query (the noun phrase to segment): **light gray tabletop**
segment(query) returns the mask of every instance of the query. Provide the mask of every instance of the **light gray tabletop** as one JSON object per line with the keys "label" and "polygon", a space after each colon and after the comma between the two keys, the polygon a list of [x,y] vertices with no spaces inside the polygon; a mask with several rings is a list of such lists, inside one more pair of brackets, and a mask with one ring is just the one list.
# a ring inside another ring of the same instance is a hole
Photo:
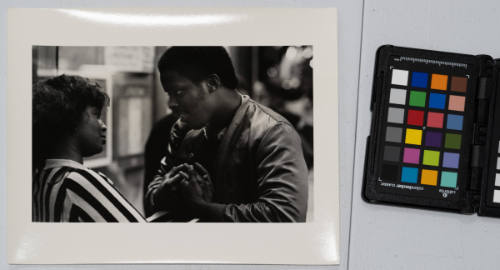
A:
{"label": "light gray tabletop", "polygon": [[374,205],[363,202],[360,195],[362,180],[365,148],[371,120],[369,108],[376,48],[384,44],[474,54],[487,54],[500,58],[500,36],[497,29],[500,24],[500,3],[496,1],[427,1],[365,1],[364,12],[358,108],[355,161],[350,242],[349,269],[500,269],[500,220],[491,218],[397,207]]}
{"label": "light gray tabletop", "polygon": [[[85,0],[48,0],[44,1],[8,0],[0,2],[1,20],[0,36],[6,37],[6,8],[11,7],[53,7],[64,8],[87,7],[143,7],[147,6],[232,7],[238,6],[271,7],[338,7],[339,68],[340,166],[340,189],[341,225],[340,248],[341,262],[339,266],[309,267],[305,266],[195,265],[116,265],[94,266],[90,265],[70,266],[77,269],[277,269],[497,269],[500,264],[500,220],[490,218],[367,204],[360,199],[365,144],[371,119],[369,108],[375,51],[378,46],[385,44],[476,54],[489,54],[500,58],[500,36],[497,29],[500,24],[500,2],[492,0],[479,2],[467,1],[416,1],[378,0],[333,1],[264,0],[251,2],[224,0],[206,2],[201,0],[152,1],[115,0],[109,1]],[[2,108],[0,112],[0,188],[0,269],[67,269],[69,266],[10,266],[6,264],[6,233],[5,147],[6,141],[5,136],[6,116]],[[6,40],[1,38],[0,45],[3,57],[0,57],[0,107],[5,108],[6,82]]]}

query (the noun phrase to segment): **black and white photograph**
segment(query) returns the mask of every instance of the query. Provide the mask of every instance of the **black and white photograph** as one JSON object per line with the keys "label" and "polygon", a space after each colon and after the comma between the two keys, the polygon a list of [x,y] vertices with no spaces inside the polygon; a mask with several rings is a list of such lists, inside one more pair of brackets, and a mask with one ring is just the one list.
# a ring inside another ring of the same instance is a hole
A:
{"label": "black and white photograph", "polygon": [[8,9],[7,164],[8,262],[23,264],[230,263],[285,264],[334,264],[339,262],[339,149],[336,9],[194,8],[50,9]]}
{"label": "black and white photograph", "polygon": [[120,46],[32,46],[33,77],[32,126],[33,151],[32,222],[306,222],[311,219],[314,159],[313,154],[313,47],[309,45],[295,46],[165,46]]}

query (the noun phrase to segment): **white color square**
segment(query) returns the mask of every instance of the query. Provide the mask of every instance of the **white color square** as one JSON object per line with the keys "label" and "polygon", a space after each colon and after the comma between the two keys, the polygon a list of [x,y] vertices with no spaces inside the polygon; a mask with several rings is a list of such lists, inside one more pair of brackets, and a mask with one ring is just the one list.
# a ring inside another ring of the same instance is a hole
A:
{"label": "white color square", "polygon": [[500,153],[500,143],[499,141],[498,149],[498,153]]}
{"label": "white color square", "polygon": [[500,203],[500,190],[494,190],[493,202],[496,203]]}
{"label": "white color square", "polygon": [[497,157],[497,170],[500,170],[500,157]]}
{"label": "white color square", "polygon": [[500,173],[497,173],[496,176],[495,181],[495,185],[496,187],[500,187]]}
{"label": "white color square", "polygon": [[390,98],[389,103],[394,104],[406,105],[406,95],[407,91],[402,89],[391,89]]}
{"label": "white color square", "polygon": [[392,74],[392,79],[391,83],[394,85],[400,85],[407,86],[408,80],[408,73],[410,73],[406,70],[393,69]]}

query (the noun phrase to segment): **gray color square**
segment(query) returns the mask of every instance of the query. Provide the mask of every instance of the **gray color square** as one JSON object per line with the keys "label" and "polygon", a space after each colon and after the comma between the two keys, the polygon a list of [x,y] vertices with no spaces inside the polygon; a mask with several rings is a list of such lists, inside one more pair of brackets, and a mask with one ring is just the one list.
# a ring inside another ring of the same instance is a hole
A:
{"label": "gray color square", "polygon": [[387,121],[391,123],[394,123],[403,124],[404,120],[404,109],[398,108],[389,107],[388,113],[388,117]]}
{"label": "gray color square", "polygon": [[400,160],[400,150],[401,148],[397,146],[385,146],[384,149],[384,160],[387,161],[399,162]]}
{"label": "gray color square", "polygon": [[401,143],[402,139],[402,128],[396,127],[387,127],[386,132],[386,141],[391,142]]}
{"label": "gray color square", "polygon": [[390,96],[389,103],[394,104],[406,105],[406,95],[407,91],[403,89],[396,89],[392,88],[390,92]]}

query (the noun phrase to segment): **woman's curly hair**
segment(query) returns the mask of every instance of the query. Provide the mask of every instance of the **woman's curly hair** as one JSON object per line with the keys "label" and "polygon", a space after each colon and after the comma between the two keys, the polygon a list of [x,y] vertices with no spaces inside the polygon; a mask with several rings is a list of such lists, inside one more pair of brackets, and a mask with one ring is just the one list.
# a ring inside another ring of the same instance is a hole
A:
{"label": "woman's curly hair", "polygon": [[88,79],[78,76],[62,75],[37,82],[33,86],[33,98],[32,102],[33,114],[33,156],[37,164],[43,161],[48,150],[52,149],[58,141],[72,135],[76,128],[82,120],[83,113],[87,107],[94,107],[101,110],[108,105],[110,100],[107,94],[102,91],[100,86],[96,83],[92,83]]}

